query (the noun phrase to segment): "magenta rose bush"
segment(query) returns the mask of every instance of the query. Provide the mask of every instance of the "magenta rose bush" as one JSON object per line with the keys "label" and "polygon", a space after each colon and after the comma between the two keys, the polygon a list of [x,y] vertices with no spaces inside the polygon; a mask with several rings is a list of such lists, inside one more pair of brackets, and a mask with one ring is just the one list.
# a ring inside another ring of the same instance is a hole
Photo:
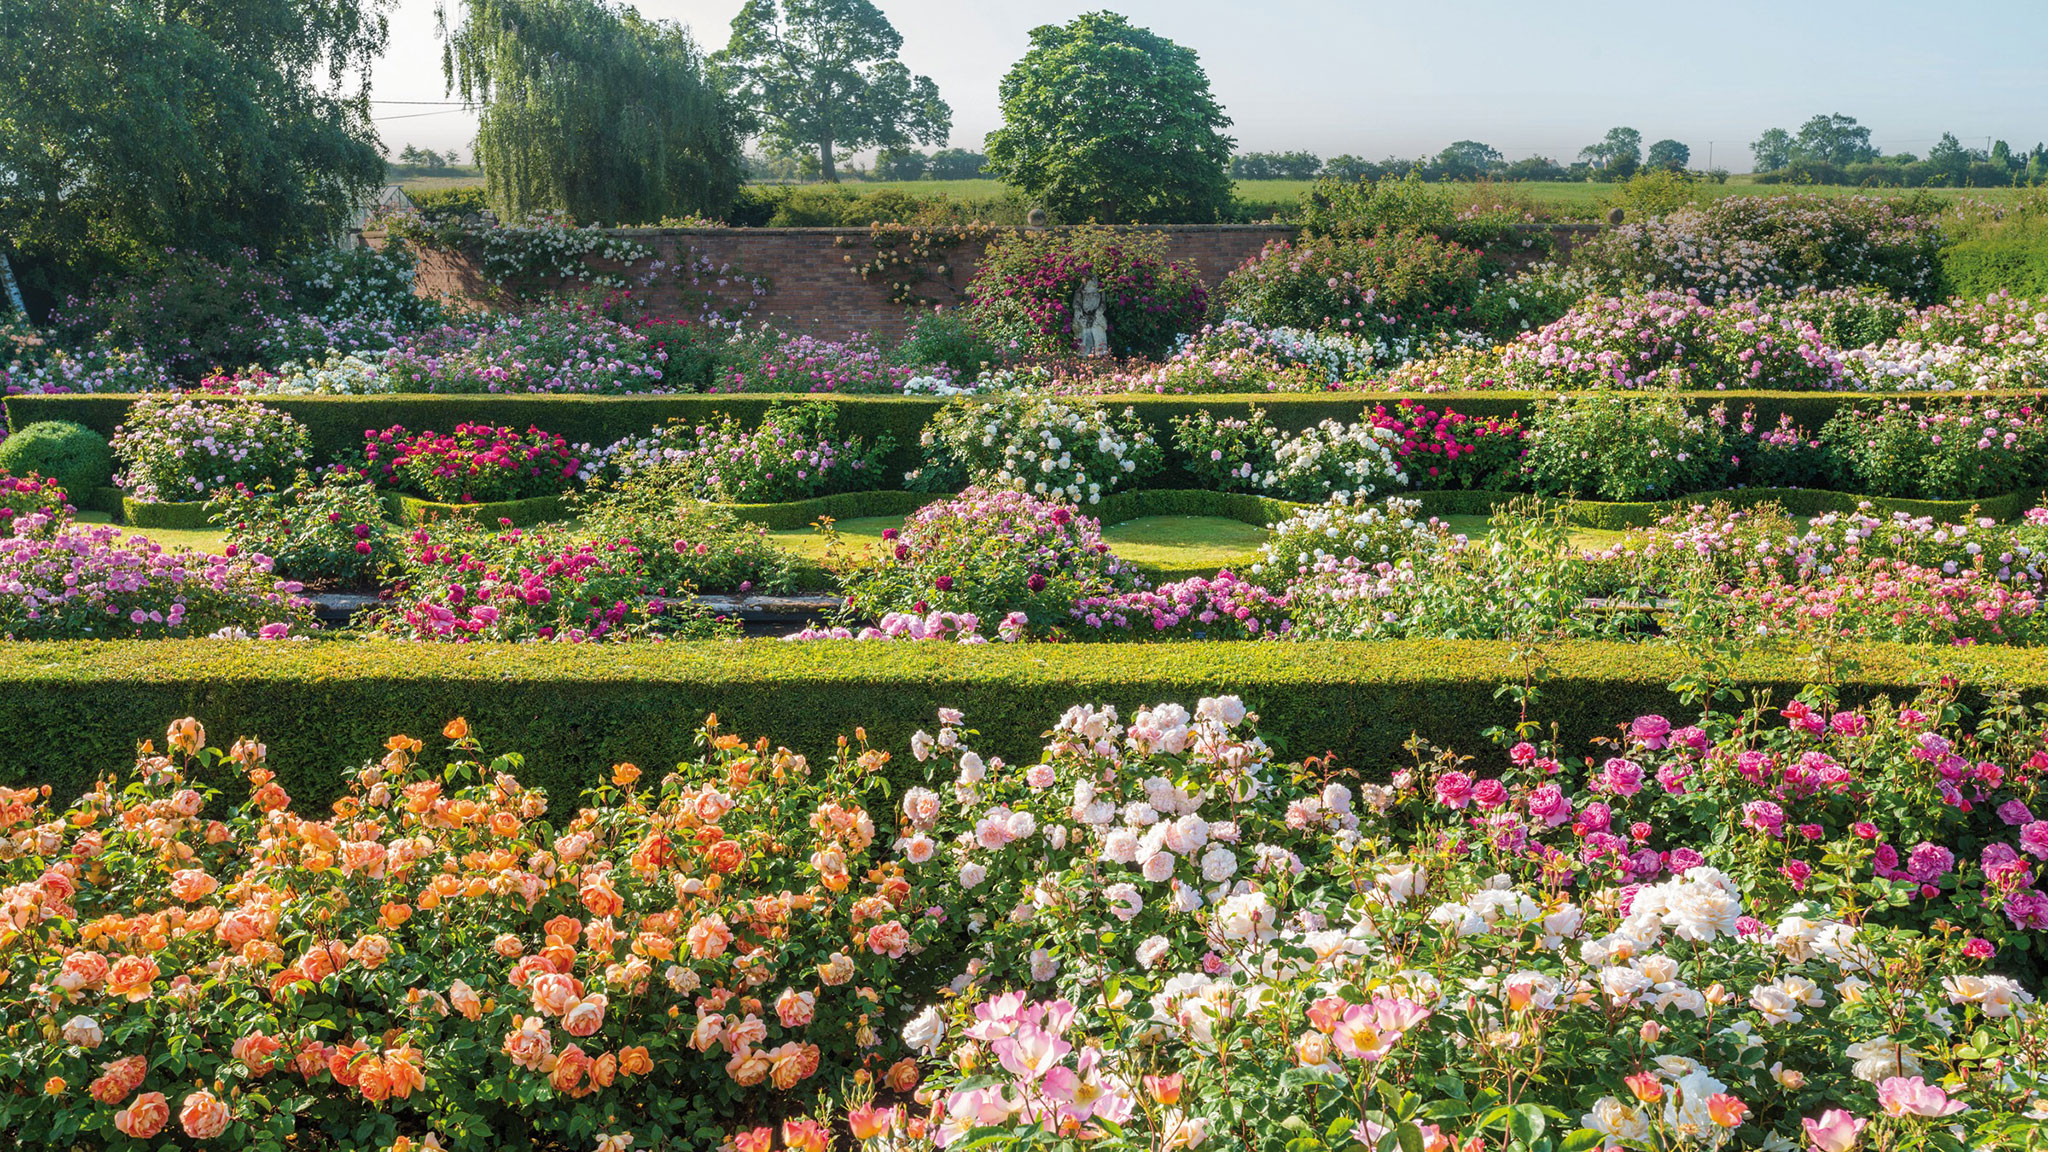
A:
{"label": "magenta rose bush", "polygon": [[471,503],[512,500],[562,493],[576,484],[582,462],[562,436],[530,426],[523,434],[510,427],[462,423],[449,433],[427,431],[409,432],[401,425],[365,431],[360,466],[374,481],[444,503]]}

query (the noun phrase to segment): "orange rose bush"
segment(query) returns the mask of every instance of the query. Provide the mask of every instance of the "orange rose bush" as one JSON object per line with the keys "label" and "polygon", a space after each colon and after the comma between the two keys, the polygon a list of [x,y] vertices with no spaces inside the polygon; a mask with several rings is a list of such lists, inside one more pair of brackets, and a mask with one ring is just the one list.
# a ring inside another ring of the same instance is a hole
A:
{"label": "orange rose bush", "polygon": [[[460,720],[449,726],[447,756],[425,757],[422,741],[395,736],[325,815],[299,814],[252,739],[213,749],[196,719],[172,725],[164,755],[145,749],[127,783],[109,780],[61,811],[38,789],[0,790],[0,1006],[10,1030],[0,1050],[0,1127],[24,1142],[114,1147],[215,1146],[240,1148],[545,1147],[715,1146],[734,1122],[793,1119],[824,1090],[866,1067],[878,1074],[903,1054],[892,1024],[905,973],[940,925],[919,911],[868,810],[886,754],[846,745],[829,765],[716,731],[714,716],[703,732],[704,756],[655,781],[627,763],[571,809],[516,781],[517,756],[487,760]],[[247,781],[238,801],[194,782],[230,768]]]}

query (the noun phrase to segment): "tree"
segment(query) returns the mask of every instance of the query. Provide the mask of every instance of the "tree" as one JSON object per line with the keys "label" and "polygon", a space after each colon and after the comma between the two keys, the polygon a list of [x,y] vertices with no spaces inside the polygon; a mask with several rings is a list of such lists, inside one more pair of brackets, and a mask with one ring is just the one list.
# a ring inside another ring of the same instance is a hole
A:
{"label": "tree", "polygon": [[1349,154],[1342,154],[1327,161],[1323,170],[1325,176],[1349,181],[1376,174],[1378,166],[1360,157]]}
{"label": "tree", "polygon": [[1759,173],[1773,172],[1785,168],[1793,159],[1794,141],[1790,133],[1781,128],[1772,128],[1765,131],[1751,146],[1754,170]]}
{"label": "tree", "polygon": [[1633,128],[1616,127],[1611,129],[1601,141],[1582,150],[1580,157],[1600,170],[1604,178],[1616,180],[1627,179],[1641,164],[1641,133]]}
{"label": "tree", "polygon": [[1793,153],[1837,168],[1874,161],[1880,153],[1870,142],[1870,130],[1858,124],[1855,118],[1837,113],[1830,115],[1816,115],[1803,124],[1793,142]]}
{"label": "tree", "polygon": [[220,259],[247,247],[264,256],[330,239],[361,196],[382,181],[385,163],[367,105],[371,69],[386,43],[389,0],[239,0],[231,4],[164,4],[148,0],[0,0],[0,244],[14,248],[25,283],[38,295],[82,290],[94,276],[160,257],[167,246]]}
{"label": "tree", "polygon": [[1645,163],[1649,168],[1682,171],[1688,166],[1690,159],[1690,150],[1688,146],[1678,141],[1666,138],[1653,143],[1646,154]]}
{"label": "tree", "polygon": [[922,179],[929,169],[929,158],[922,152],[910,149],[881,149],[877,155],[873,174],[877,180],[905,181]]}
{"label": "tree", "polygon": [[967,180],[981,177],[988,158],[981,153],[959,148],[940,149],[932,155],[927,172],[929,178],[935,180]]}
{"label": "tree", "polygon": [[1569,171],[1550,158],[1538,155],[1511,162],[1500,172],[1501,177],[1511,181],[1559,181],[1569,177]]}
{"label": "tree", "polygon": [[1044,25],[1030,32],[1031,47],[999,84],[1004,125],[986,138],[990,171],[1040,201],[1048,210],[1070,220],[1210,222],[1229,205],[1232,191],[1225,171],[1234,141],[1222,131],[1231,123],[1213,97],[1196,53],[1109,12],[1084,13],[1065,26]]}
{"label": "tree", "polygon": [[1970,164],[1973,158],[1970,151],[1964,148],[1956,137],[1951,133],[1944,132],[1937,143],[1929,151],[1927,162],[1938,178],[1936,182],[1960,186],[1966,182]]}
{"label": "tree", "polygon": [[761,132],[769,146],[815,150],[824,180],[837,181],[836,151],[946,144],[952,113],[929,77],[915,76],[897,58],[903,39],[875,4],[861,0],[747,0],[733,20],[729,45],[712,59],[714,69],[752,118],[747,127]]}
{"label": "tree", "polygon": [[518,219],[538,210],[561,210],[582,221],[645,222],[695,213],[722,214],[737,190],[743,165],[734,110],[707,77],[702,56],[686,28],[597,0],[463,0],[465,22],[450,31],[445,8],[440,12],[448,86],[481,111],[475,149],[491,204],[503,218]]}
{"label": "tree", "polygon": [[1461,140],[1450,145],[1437,156],[1435,162],[1445,180],[1474,180],[1493,173],[1505,167],[1505,158],[1499,151],[1485,144],[1469,140]]}

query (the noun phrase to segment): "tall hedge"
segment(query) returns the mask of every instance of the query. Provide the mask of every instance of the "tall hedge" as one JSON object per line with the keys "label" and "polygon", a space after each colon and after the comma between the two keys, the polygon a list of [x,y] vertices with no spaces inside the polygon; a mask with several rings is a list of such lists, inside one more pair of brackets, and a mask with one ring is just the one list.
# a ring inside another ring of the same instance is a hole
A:
{"label": "tall hedge", "polygon": [[[265,741],[284,787],[307,802],[323,802],[338,793],[340,770],[378,756],[386,736],[401,732],[433,740],[447,719],[464,715],[491,750],[524,753],[523,777],[566,799],[626,760],[655,773],[691,754],[697,724],[715,711],[726,729],[821,757],[858,728],[894,754],[898,782],[922,779],[922,769],[906,752],[908,736],[945,705],[964,709],[983,749],[1016,760],[1033,758],[1043,732],[1075,702],[1113,702],[1128,716],[1141,704],[1237,692],[1265,717],[1262,731],[1290,757],[1334,753],[1340,764],[1380,778],[1408,758],[1402,747],[1412,734],[1483,758],[1498,755],[1481,733],[1516,719],[1515,707],[1495,690],[1527,674],[1513,644],[1486,642],[1291,643],[972,646],[931,643],[746,641],[622,646],[446,646],[356,641],[187,641],[0,644],[0,785],[48,784],[66,797],[131,759],[136,741],[162,738],[170,719],[196,715],[217,743],[252,734]],[[1537,719],[1557,722],[1574,748],[1641,713],[1679,709],[1667,686],[1687,665],[1682,651],[1665,646],[1577,642],[1547,646]],[[2048,700],[2048,662],[2024,649],[1937,649],[1872,646],[1851,650],[1853,693],[1906,693],[1944,673],[1971,685],[2007,685]],[[1740,675],[1786,696],[1813,674],[1799,659],[1759,653],[1747,658]]]}

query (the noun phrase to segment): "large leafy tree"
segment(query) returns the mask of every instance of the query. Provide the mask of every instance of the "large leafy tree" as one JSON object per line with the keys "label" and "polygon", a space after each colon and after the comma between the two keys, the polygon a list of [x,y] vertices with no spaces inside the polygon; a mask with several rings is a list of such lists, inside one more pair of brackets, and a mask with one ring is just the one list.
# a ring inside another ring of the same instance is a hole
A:
{"label": "large leafy tree", "polygon": [[1503,154],[1485,143],[1468,140],[1460,140],[1445,148],[1435,160],[1444,178],[1454,180],[1474,180],[1503,169],[1506,165]]}
{"label": "large leafy tree", "polygon": [[1839,167],[1877,160],[1880,151],[1871,144],[1870,128],[1860,125],[1855,118],[1837,113],[1829,115],[1816,115],[1802,125],[1792,143],[1795,154],[1811,160]]}
{"label": "large leafy tree", "polygon": [[558,210],[591,222],[645,223],[692,213],[721,214],[729,205],[744,171],[735,111],[707,75],[704,60],[686,28],[670,22],[645,20],[632,10],[597,0],[462,0],[463,24],[450,29],[446,8],[441,10],[446,75],[450,88],[481,109],[475,155],[485,174],[488,199],[502,216],[516,219],[538,210]]}
{"label": "large leafy tree", "polygon": [[386,43],[386,0],[246,0],[170,4],[157,0],[0,0],[0,239],[25,259],[31,283],[57,293],[175,247],[218,257],[246,247],[265,255],[331,237],[363,193],[383,179],[383,159],[368,113],[370,67]]}
{"label": "large leafy tree", "polygon": [[872,147],[899,150],[915,144],[945,145],[951,128],[951,111],[928,76],[913,76],[898,58],[903,39],[875,4],[862,0],[748,0],[732,22],[729,44],[712,58],[716,73],[753,117],[748,127],[760,131],[770,149],[815,151],[824,180],[837,181],[837,154]]}
{"label": "large leafy tree", "polygon": [[1783,128],[1771,128],[1762,133],[1751,145],[1755,171],[1762,173],[1773,172],[1783,169],[1792,162],[1795,148],[1793,137]]}
{"label": "large leafy tree", "polygon": [[1227,209],[1233,192],[1226,172],[1234,141],[1222,131],[1231,123],[1215,100],[1196,53],[1110,12],[1084,14],[1064,26],[1045,25],[1030,32],[1031,48],[1003,79],[999,92],[1005,124],[986,138],[990,172],[1018,187],[1064,219],[1109,222],[1209,222]]}
{"label": "large leafy tree", "polygon": [[1689,165],[1691,153],[1688,145],[1669,138],[1654,142],[1648,149],[1645,160],[1646,166],[1653,169],[1683,170]]}
{"label": "large leafy tree", "polygon": [[1616,127],[1609,130],[1602,140],[1583,149],[1579,158],[1599,168],[1606,177],[1612,179],[1627,179],[1641,166],[1641,135],[1638,130],[1628,127]]}

